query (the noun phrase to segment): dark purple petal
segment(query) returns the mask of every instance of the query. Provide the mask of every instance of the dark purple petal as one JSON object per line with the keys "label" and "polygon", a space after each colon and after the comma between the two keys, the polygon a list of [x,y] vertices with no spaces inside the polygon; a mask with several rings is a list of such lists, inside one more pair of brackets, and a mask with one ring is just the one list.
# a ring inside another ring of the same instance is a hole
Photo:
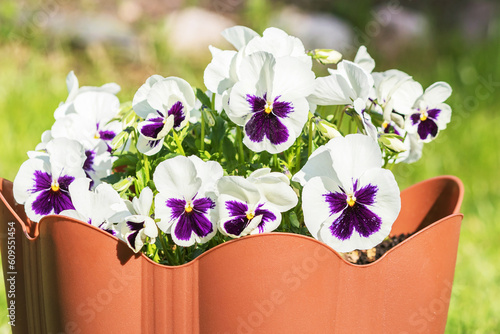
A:
{"label": "dark purple petal", "polygon": [[356,199],[356,203],[362,204],[365,205],[373,205],[375,202],[375,197],[378,190],[378,187],[374,185],[370,184],[367,185],[354,192],[354,196]]}
{"label": "dark purple petal", "polygon": [[[389,124],[384,128],[383,132],[386,133],[393,133],[397,135],[401,136],[401,134],[394,125],[395,124]],[[413,122],[413,119],[412,120]]]}
{"label": "dark purple petal", "polygon": [[430,118],[428,118],[424,121],[421,121],[419,125],[418,124],[418,129],[417,131],[419,135],[420,139],[424,140],[428,138],[428,136],[435,137],[437,137],[436,136],[438,132],[438,127],[436,123]]}
{"label": "dark purple petal", "polygon": [[178,219],[185,211],[186,201],[181,199],[171,198],[166,201],[166,206],[170,208],[171,208],[172,213],[170,219]]}
{"label": "dark purple petal", "polygon": [[226,208],[229,212],[231,217],[244,216],[246,216],[246,212],[248,211],[248,205],[245,203],[240,202],[236,201],[227,201],[225,204]]}
{"label": "dark purple petal", "polygon": [[61,188],[57,191],[53,191],[50,187],[49,189],[41,191],[34,202],[32,204],[32,208],[35,213],[39,215],[47,215],[53,212],[57,214],[65,210],[75,209],[71,200],[69,193]]}
{"label": "dark purple petal", "polygon": [[375,185],[369,184],[358,189],[358,180],[356,180],[353,186],[355,201],[353,206],[347,205],[347,196],[344,191],[326,194],[323,195],[330,208],[330,215],[341,213],[335,220],[330,227],[331,234],[341,240],[345,240],[350,238],[355,229],[362,237],[368,237],[374,233],[379,231],[382,223],[381,218],[371,211],[367,206],[375,204],[376,195],[379,188]]}
{"label": "dark purple petal", "polygon": [[253,113],[262,112],[265,110],[266,103],[267,103],[265,98],[260,97],[253,95],[247,94],[246,99],[248,103],[249,103]]}
{"label": "dark purple petal", "polygon": [[249,225],[250,221],[246,216],[241,216],[235,217],[235,218],[228,221],[224,222],[224,228],[228,234],[239,236],[248,225]]}
{"label": "dark purple petal", "polygon": [[132,231],[138,231],[144,228],[144,221],[142,222],[135,222],[127,221],[126,224],[128,228]]}
{"label": "dark purple petal", "polygon": [[172,213],[171,215],[171,219],[178,219],[174,232],[177,238],[185,241],[190,239],[193,232],[200,238],[206,237],[210,233],[213,231],[213,225],[206,216],[209,209],[215,208],[215,203],[210,198],[206,197],[207,198],[200,198],[193,201],[192,206],[192,211],[188,212],[186,210],[186,201],[184,200],[172,198],[167,200],[166,205],[171,208]]}
{"label": "dark purple petal", "polygon": [[184,107],[182,103],[179,101],[172,106],[168,112],[168,115],[174,115],[174,128],[178,128],[181,124],[185,119]]}
{"label": "dark purple petal", "polygon": [[128,242],[131,247],[135,248],[135,242],[140,230],[138,230],[131,233],[126,236]]}
{"label": "dark purple petal", "polygon": [[210,199],[211,198],[206,197],[204,198],[195,199],[192,204],[193,204],[193,210],[196,211],[203,213],[207,213],[209,209],[214,209],[215,207],[215,202]]}
{"label": "dark purple petal", "polygon": [[154,121],[148,120],[148,122],[153,122],[143,126],[140,128],[140,132],[145,136],[151,138],[157,138],[159,134],[163,129],[165,125],[162,118],[161,121]]}
{"label": "dark purple petal", "polygon": [[264,204],[260,204],[255,211],[255,216],[259,216],[262,215],[262,219],[258,226],[259,230],[259,234],[264,232],[265,224],[272,221],[276,220],[276,217],[274,213],[265,209],[261,209],[262,205]]}
{"label": "dark purple petal", "polygon": [[235,218],[225,222],[224,225],[225,230],[230,234],[239,236],[248,225],[249,225],[250,221],[245,214],[248,210],[248,204],[236,201],[227,201],[225,204],[226,208],[229,212],[231,217]]}
{"label": "dark purple petal", "polygon": [[94,165],[94,161],[96,153],[92,150],[87,150],[85,151],[86,159],[83,165],[83,169],[86,173],[89,177],[88,172],[95,171],[93,167]]}
{"label": "dark purple petal", "polygon": [[99,135],[102,140],[107,141],[112,141],[116,135],[117,134],[113,131],[109,130],[101,130],[103,131],[99,131]]}
{"label": "dark purple petal", "polygon": [[428,110],[427,113],[428,117],[433,119],[436,120],[438,119],[436,118],[438,118],[441,111],[440,109],[430,109],[432,110]]}
{"label": "dark purple petal", "polygon": [[60,189],[67,192],[69,189],[69,185],[73,182],[75,178],[71,176],[65,175],[58,177],[58,182]]}
{"label": "dark purple petal", "polygon": [[340,212],[346,208],[347,204],[347,195],[344,193],[336,192],[332,193],[324,194],[325,200],[329,206],[330,211],[330,215],[336,214]]}
{"label": "dark purple petal", "polygon": [[285,118],[289,116],[287,115],[292,112],[293,108],[292,103],[284,101],[278,101],[278,99],[281,96],[277,96],[274,100],[273,105],[273,113],[277,116],[281,118]]}
{"label": "dark purple petal", "polygon": [[278,101],[279,96],[274,99],[273,106],[273,111],[269,113],[265,112],[265,108],[267,103],[265,93],[264,98],[248,94],[247,95],[246,100],[250,105],[251,109],[254,114],[245,126],[245,130],[249,138],[254,142],[261,142],[266,136],[273,145],[277,145],[286,142],[289,136],[288,129],[282,123],[279,118],[286,118],[293,109],[292,105],[288,102]]}
{"label": "dark purple petal", "polygon": [[415,125],[419,123],[420,122],[420,118],[421,114],[419,113],[415,113],[410,116],[412,126],[413,125]]}
{"label": "dark purple petal", "polygon": [[50,189],[51,187],[52,179],[51,175],[45,172],[40,171],[36,170],[38,171],[35,171],[33,180],[35,181],[35,185],[31,190],[30,188],[31,193],[35,193],[42,190]]}
{"label": "dark purple petal", "polygon": [[349,239],[352,235],[354,228],[362,237],[369,237],[375,232],[379,231],[382,223],[381,218],[374,213],[364,205],[357,202],[352,207],[348,206],[343,210],[341,214],[332,224],[330,228],[332,235],[341,240]]}
{"label": "dark purple petal", "polygon": [[285,125],[283,125],[277,116],[272,113],[261,112],[253,115],[251,119],[246,123],[245,128],[245,132],[249,137],[251,141],[256,142],[262,142],[264,136],[267,137],[272,144],[275,145],[281,144],[287,141],[289,136],[288,130]]}

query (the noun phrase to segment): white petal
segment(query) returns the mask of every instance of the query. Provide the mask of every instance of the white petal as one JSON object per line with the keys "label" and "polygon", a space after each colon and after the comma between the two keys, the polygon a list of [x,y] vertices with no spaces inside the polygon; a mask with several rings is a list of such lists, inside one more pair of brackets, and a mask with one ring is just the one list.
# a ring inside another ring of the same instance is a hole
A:
{"label": "white petal", "polygon": [[204,72],[204,82],[206,87],[211,91],[216,93],[221,94],[225,91],[233,86],[234,82],[231,78],[230,69],[232,61],[237,52],[228,50],[215,53],[212,50],[216,48],[211,47],[211,49],[213,56],[212,60],[206,68]]}
{"label": "white petal", "polygon": [[75,141],[64,138],[56,138],[47,144],[46,149],[50,157],[51,173],[53,178],[59,177],[64,170],[64,175],[70,175],[76,177],[85,177],[85,174],[82,168],[83,164],[86,159],[85,151],[82,145]]}
{"label": "white petal", "polygon": [[423,98],[428,106],[434,106],[445,101],[447,99],[448,99],[452,92],[452,88],[448,83],[444,82],[436,82],[427,88],[424,93]]}
{"label": "white petal", "polygon": [[46,173],[50,173],[50,166],[48,154],[42,153],[35,158],[31,158],[23,163],[20,168],[14,180],[13,185],[13,194],[16,202],[20,204],[24,204],[29,196],[31,195],[35,185],[35,172],[38,171]]}
{"label": "white petal", "polygon": [[256,185],[251,182],[251,181],[240,176],[223,176],[217,183],[217,187],[219,195],[219,202],[221,205],[221,209],[223,206],[224,196],[229,196],[235,199],[245,202],[251,206],[256,205],[259,201],[261,196],[259,190]]}
{"label": "white petal", "polygon": [[137,214],[149,217],[150,212],[152,203],[153,203],[153,194],[152,190],[148,187],[145,187],[138,198],[134,198],[132,202],[133,204],[134,209]]}
{"label": "white petal", "polygon": [[303,186],[312,178],[318,176],[324,176],[339,182],[337,176],[333,167],[333,163],[329,147],[325,145],[321,146],[313,152],[301,170],[295,174],[292,178],[293,181],[298,182]]}
{"label": "white petal", "polygon": [[116,116],[120,109],[120,104],[118,98],[114,95],[109,93],[103,92],[90,91],[88,92],[82,93],[77,96],[74,101],[74,107],[76,112],[81,115],[97,123],[106,123]]}
{"label": "white petal", "polygon": [[[263,215],[256,216],[251,222],[255,224],[255,228],[249,233],[253,235],[255,234],[272,232],[277,228],[278,228],[281,222],[282,218],[282,216],[280,210],[275,207],[275,206],[271,204],[265,203],[260,209],[269,211],[276,217],[275,220],[269,221],[264,221],[263,231],[261,232],[258,226],[262,222],[263,218]],[[252,221],[258,217],[260,221],[257,225]]]}
{"label": "white petal", "polygon": [[[178,156],[162,162],[158,165],[153,175],[153,179],[157,189],[160,193],[164,193],[172,194],[172,197],[184,198],[186,200],[192,199],[199,190],[202,184],[202,180],[198,177],[196,168],[193,162],[185,156]],[[173,195],[177,193],[177,197]]]}
{"label": "white petal", "polygon": [[314,92],[308,97],[308,100],[313,103],[319,105],[343,105],[351,103],[351,99],[349,97],[349,93],[351,90],[350,86],[346,78],[342,76],[339,72],[336,71],[329,76],[317,78],[314,86],[315,88]]}
{"label": "white petal", "polygon": [[285,212],[292,208],[296,206],[298,202],[298,198],[294,190],[290,186],[288,182],[284,182],[281,178],[276,177],[270,174],[267,176],[263,176],[257,180],[253,179],[254,185],[255,183],[257,187],[264,200],[277,209],[281,212]]}
{"label": "white petal", "polygon": [[375,62],[373,58],[371,57],[367,51],[367,48],[363,45],[361,46],[360,46],[354,59],[354,63],[358,64],[361,67],[368,73],[372,72],[375,66]]}
{"label": "white petal", "polygon": [[346,191],[351,188],[353,184],[353,180],[357,179],[366,170],[372,168],[380,168],[383,162],[382,155],[378,143],[368,136],[359,134],[352,134],[345,137],[336,137],[329,141],[328,145],[331,151],[332,163],[337,175],[343,186],[347,188]]}
{"label": "white petal", "polygon": [[329,205],[325,200],[324,195],[333,192],[339,191],[339,183],[327,177],[319,177],[314,177],[307,182],[304,187],[302,193],[302,207],[304,215],[304,221],[306,226],[313,237],[321,241],[319,233],[324,223],[332,221],[336,217],[331,216]]}
{"label": "white petal", "polygon": [[141,134],[139,134],[139,136],[137,144],[137,149],[139,152],[149,156],[153,155],[159,152],[163,146],[164,138],[162,138],[156,141],[157,140],[150,140],[145,137]]}
{"label": "white petal", "polygon": [[392,108],[396,111],[403,114],[407,115],[412,113],[412,109],[417,99],[422,95],[423,91],[422,85],[414,80],[406,80],[393,91],[390,98],[392,102]]}
{"label": "white petal", "polygon": [[273,96],[277,96],[281,95],[284,99],[303,97],[306,97],[314,91],[315,75],[310,66],[293,57],[283,57],[276,60],[276,64],[274,69],[275,73],[273,85]]}
{"label": "white petal", "polygon": [[170,230],[174,222],[172,209],[165,204],[171,197],[169,195],[165,195],[161,193],[158,193],[155,198],[155,218],[160,219],[160,222],[157,223],[158,228],[159,228],[165,233],[170,233]]}
{"label": "white petal", "polygon": [[78,92],[79,87],[79,83],[77,78],[73,71],[70,71],[67,76],[66,79],[67,88],[68,92],[68,96],[66,102],[70,102],[73,101],[76,96]]}
{"label": "white petal", "polygon": [[147,97],[152,86],[157,82],[164,79],[161,75],[153,75],[148,78],[144,84],[140,87],[134,96],[132,104],[133,108],[137,115],[145,119],[150,113],[155,112],[155,110],[151,107],[147,101]]}
{"label": "white petal", "polygon": [[195,106],[195,96],[192,88],[186,80],[176,77],[169,77],[155,83],[149,92],[147,98],[149,105],[156,110],[164,111],[167,112],[171,108],[173,104],[179,101],[183,104],[184,112],[188,112]]}
{"label": "white petal", "polygon": [[437,123],[439,130],[443,130],[446,129],[447,124],[451,121],[451,114],[452,112],[450,106],[444,103],[439,103],[441,104],[436,105],[436,108],[441,110],[437,118]]}
{"label": "white petal", "polygon": [[247,42],[260,35],[248,27],[240,26],[233,26],[235,27],[228,28],[221,32],[222,36],[238,50],[239,50],[249,43]]}
{"label": "white petal", "polygon": [[199,196],[205,196],[205,193],[210,192],[216,191],[216,183],[224,174],[222,166],[218,162],[214,161],[207,161],[205,162],[198,157],[194,155],[187,157],[195,165],[197,176],[201,179],[202,185],[199,190]]}

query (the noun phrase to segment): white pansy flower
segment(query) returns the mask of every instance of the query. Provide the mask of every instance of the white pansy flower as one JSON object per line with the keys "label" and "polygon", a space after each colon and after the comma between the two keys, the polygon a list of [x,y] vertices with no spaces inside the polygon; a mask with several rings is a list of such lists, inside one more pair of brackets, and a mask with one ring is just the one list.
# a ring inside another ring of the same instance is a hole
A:
{"label": "white pansy flower", "polygon": [[15,178],[13,189],[14,196],[17,202],[25,205],[26,214],[32,221],[37,222],[44,216],[52,214],[58,214],[65,210],[74,208],[71,196],[69,192],[69,187],[76,179],[83,178],[85,181],[85,173],[82,167],[86,158],[85,156],[84,149],[78,142],[63,138],[51,140],[46,146],[46,152],[33,152],[29,154],[30,158],[22,164]]}
{"label": "white pansy flower", "polygon": [[378,144],[367,136],[358,134],[331,139],[326,145],[315,151],[302,170],[293,179],[299,182],[304,186],[302,194],[302,205],[305,223],[313,237],[325,243],[340,252],[347,252],[357,249],[370,249],[378,244],[389,235],[391,228],[399,213],[401,206],[400,192],[393,175],[390,171],[382,168],[382,157]]}

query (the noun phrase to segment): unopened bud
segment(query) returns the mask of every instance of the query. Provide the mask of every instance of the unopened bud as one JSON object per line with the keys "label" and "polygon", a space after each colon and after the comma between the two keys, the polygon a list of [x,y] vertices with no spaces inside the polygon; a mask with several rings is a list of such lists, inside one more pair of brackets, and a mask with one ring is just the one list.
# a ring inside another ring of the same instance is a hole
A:
{"label": "unopened bud", "polygon": [[387,134],[379,137],[379,142],[386,147],[391,150],[395,152],[399,153],[403,152],[407,150],[407,147],[405,146],[401,137],[396,135],[391,134]]}
{"label": "unopened bud", "polygon": [[324,120],[321,120],[317,125],[318,129],[326,138],[331,139],[337,137],[342,136],[341,134],[334,125]]}
{"label": "unopened bud", "polygon": [[319,61],[320,63],[325,64],[337,64],[342,58],[342,54],[339,52],[335,50],[331,49],[317,49],[313,50],[313,58]]}

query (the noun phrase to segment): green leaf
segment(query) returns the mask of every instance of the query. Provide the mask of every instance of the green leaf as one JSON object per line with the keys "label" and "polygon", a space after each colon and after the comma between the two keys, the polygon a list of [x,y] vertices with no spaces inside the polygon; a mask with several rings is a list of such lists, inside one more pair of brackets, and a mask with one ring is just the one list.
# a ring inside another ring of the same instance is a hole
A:
{"label": "green leaf", "polygon": [[289,214],[289,218],[292,226],[296,227],[294,228],[298,228],[300,227],[300,223],[295,212],[293,211],[292,210]]}
{"label": "green leaf", "polygon": [[215,124],[215,119],[213,114],[211,110],[211,109],[206,108],[202,108],[201,112],[204,113],[204,118],[206,123],[209,127],[213,127]]}
{"label": "green leaf", "polygon": [[198,87],[196,90],[196,96],[198,99],[205,107],[210,108],[211,104],[210,98],[200,89]]}

